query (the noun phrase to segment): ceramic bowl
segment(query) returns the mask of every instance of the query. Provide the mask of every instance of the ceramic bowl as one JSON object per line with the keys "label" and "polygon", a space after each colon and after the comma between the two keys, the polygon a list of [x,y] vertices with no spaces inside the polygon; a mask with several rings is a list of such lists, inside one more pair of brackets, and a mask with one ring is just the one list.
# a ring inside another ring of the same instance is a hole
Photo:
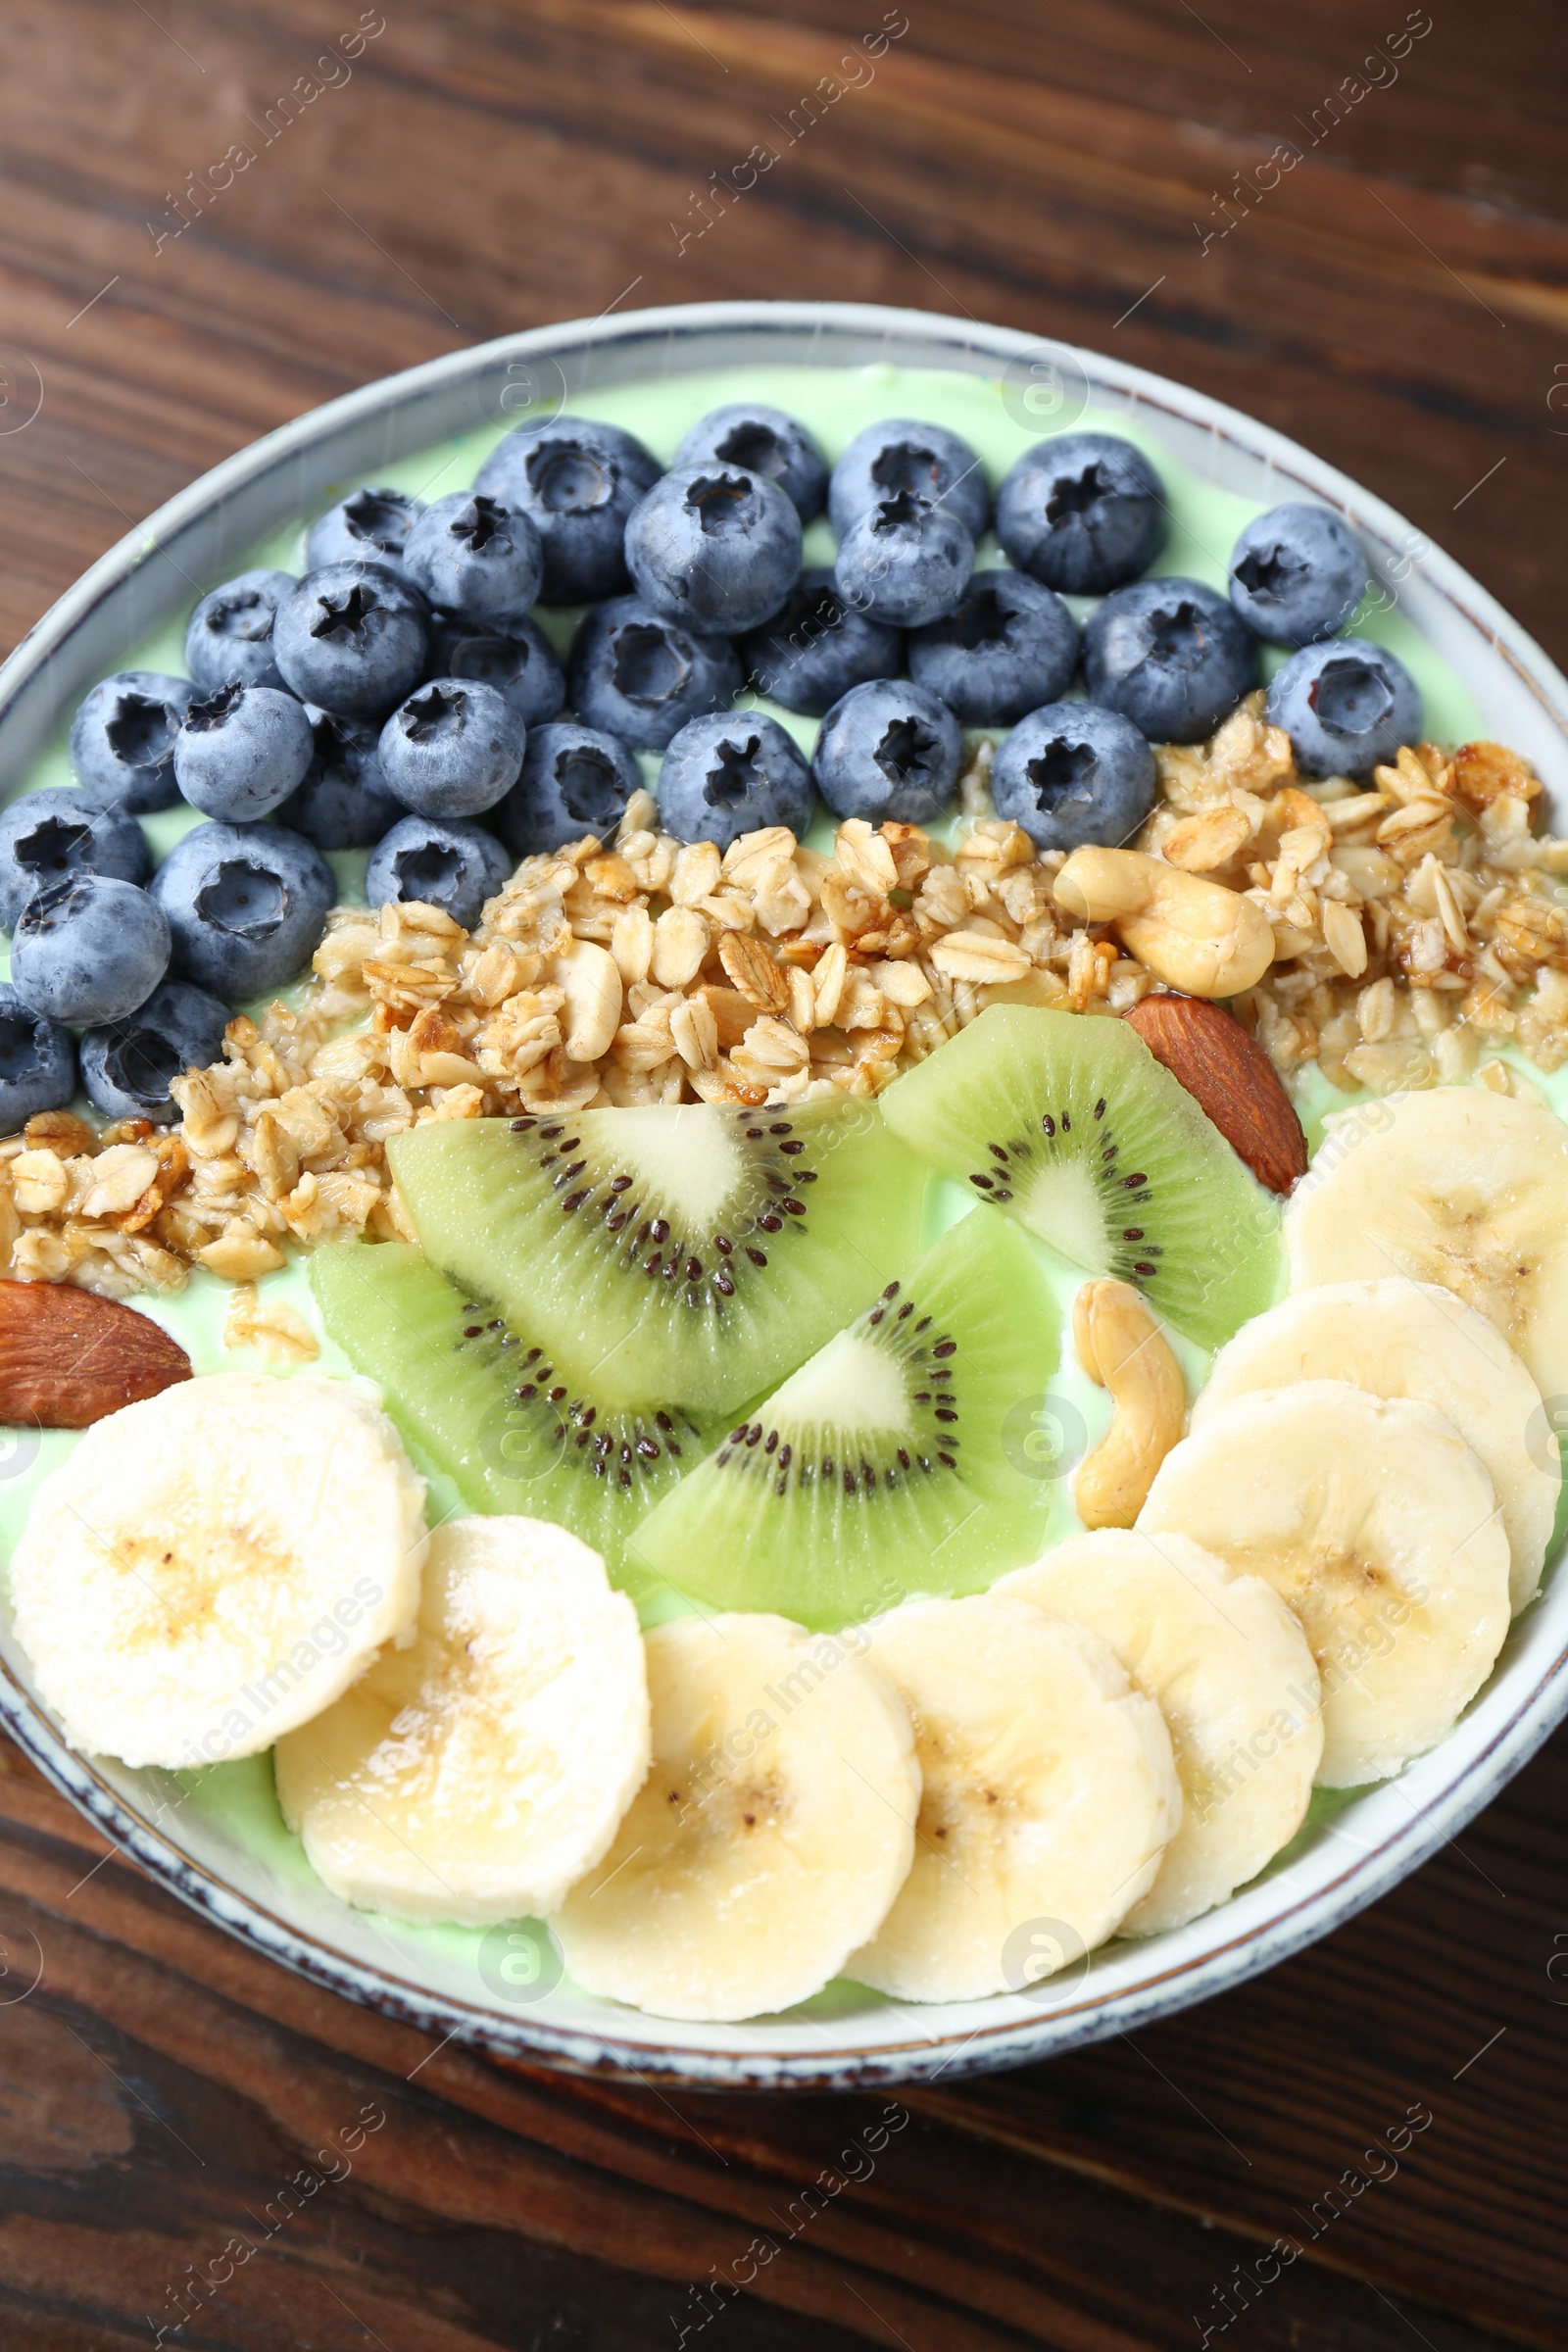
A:
{"label": "ceramic bowl", "polygon": [[[200,1816],[170,1779],[74,1753],[34,1691],[7,1622],[0,1624],[0,1710],[10,1731],[57,1786],[159,1881],[227,1931],[308,1977],[399,2019],[514,2057],[723,2086],[844,2086],[1006,2067],[1127,2031],[1240,1984],[1329,1933],[1424,1862],[1492,1799],[1568,1711],[1568,1577],[1548,1571],[1542,1598],[1519,1619],[1485,1689],[1450,1738],[1393,1782],[1353,1797],[1252,1886],[1188,1928],[1146,1941],[1118,1942],[1030,1990],[964,2005],[913,2007],[846,1985],[786,2016],[732,2027],[672,2024],[583,1995],[503,1938],[422,1937],[343,1908],[301,1864],[290,1868]],[[112,549],[45,616],[0,671],[0,774],[21,777],[89,687],[270,531],[322,504],[330,488],[489,420],[501,423],[597,389],[761,361],[842,368],[880,363],[964,371],[996,382],[1017,420],[1046,434],[1072,422],[1088,397],[1101,414],[1131,417],[1201,477],[1261,505],[1304,495],[1344,511],[1414,627],[1469,688],[1489,733],[1526,753],[1545,780],[1560,830],[1568,808],[1568,685],[1530,638],[1467,574],[1375,497],[1277,433],[1211,399],[1099,355],[939,316],[859,306],[736,303],[681,307],[542,329],[444,357],[336,401],[268,436],[191,485]]]}

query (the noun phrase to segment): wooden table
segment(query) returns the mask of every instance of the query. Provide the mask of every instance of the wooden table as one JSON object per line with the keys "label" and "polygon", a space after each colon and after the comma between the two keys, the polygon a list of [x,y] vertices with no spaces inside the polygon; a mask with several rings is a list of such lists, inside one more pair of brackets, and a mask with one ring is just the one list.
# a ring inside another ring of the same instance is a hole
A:
{"label": "wooden table", "polygon": [[[466,0],[381,12],[286,0],[7,0],[0,100],[0,633],[9,643],[130,522],[233,448],[337,391],[465,342],[563,316],[744,293],[916,304],[1072,337],[1200,385],[1280,425],[1370,484],[1457,556],[1563,660],[1562,492],[1568,458],[1568,76],[1558,0],[1251,8],[1243,0],[909,0],[908,13],[798,0],[783,14],[677,0]],[[1558,1739],[1466,1836],[1374,1911],[1258,1984],[1142,2034],[1036,2070],[888,2098],[722,2098],[571,2080],[482,2062],[302,1985],[166,1899],[7,1751],[0,1786],[0,2343],[25,2352],[101,2352],[149,2343],[187,2280],[240,2234],[260,2248],[172,2342],[235,2352],[535,2352],[808,2345],[1124,2352],[1211,2342],[1272,2348],[1561,2346],[1568,2282],[1560,2203],[1568,2147],[1568,1740]],[[891,2104],[887,2146],[787,2245],[777,2221],[800,2195]],[[283,2183],[364,2116],[353,2165],[264,2238]],[[908,24],[785,150],[786,127],[858,36]],[[744,198],[697,200],[761,140],[781,159]],[[1412,2110],[1430,2119],[1391,2169],[1362,2153]],[[770,2230],[782,2250],[749,2277],[748,2247]]]}

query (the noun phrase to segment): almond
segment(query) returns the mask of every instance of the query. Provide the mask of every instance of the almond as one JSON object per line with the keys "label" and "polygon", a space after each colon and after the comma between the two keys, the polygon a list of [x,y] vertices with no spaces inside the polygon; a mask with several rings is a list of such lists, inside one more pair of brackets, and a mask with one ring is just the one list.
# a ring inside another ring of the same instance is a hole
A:
{"label": "almond", "polygon": [[188,1355],[158,1324],[132,1307],[75,1287],[7,1280],[0,1283],[0,1421],[78,1430],[193,1375]]}
{"label": "almond", "polygon": [[1231,1012],[1212,1001],[1164,994],[1146,997],[1123,1015],[1154,1056],[1186,1089],[1262,1185],[1277,1193],[1286,1194],[1307,1167],[1306,1142],[1298,1117],[1270,1059]]}

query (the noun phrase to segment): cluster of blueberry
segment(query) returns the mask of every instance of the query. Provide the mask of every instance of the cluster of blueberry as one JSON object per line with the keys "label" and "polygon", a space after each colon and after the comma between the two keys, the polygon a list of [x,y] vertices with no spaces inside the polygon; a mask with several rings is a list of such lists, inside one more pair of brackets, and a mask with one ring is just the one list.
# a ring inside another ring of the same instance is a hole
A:
{"label": "cluster of blueberry", "polygon": [[[1101,432],[1061,434],[1019,457],[992,500],[975,452],[942,426],[889,419],[859,433],[832,469],[797,420],[765,407],[717,409],[689,432],[668,471],[619,427],[568,416],[519,426],[490,455],[473,488],[422,504],[391,489],[357,492],[311,527],[305,576],[251,570],[203,598],[188,626],[185,678],[128,671],[91,690],[70,733],[74,788],[31,794],[0,817],[0,917],[14,932],[11,987],[0,996],[0,1119],[6,1127],[71,1099],[77,1065],[90,1100],[109,1116],[170,1116],[172,1077],[218,1054],[229,1005],[296,978],[318,943],[335,887],[324,850],[368,848],[368,902],[429,900],[470,927],[516,858],[617,824],[641,779],[636,751],[661,752],[660,821],[679,838],[728,842],[762,825],[806,829],[815,790],[836,815],[925,824],[948,806],[961,766],[961,724],[1009,727],[991,771],[996,806],[1045,850],[1126,840],[1153,804],[1153,743],[1201,740],[1257,681],[1259,638],[1298,648],[1269,690],[1304,773],[1363,772],[1419,730],[1415,684],[1381,647],[1335,637],[1366,587],[1365,558],[1347,526],[1327,509],[1282,506],[1242,532],[1225,597],[1189,578],[1139,578],[1164,543],[1169,510],[1158,474],[1136,446]],[[138,817],[183,799],[213,820],[188,832],[154,874]],[[822,722],[809,762],[776,720],[735,704],[745,686]],[[564,670],[530,607],[585,607]],[[803,531],[825,507],[839,542],[832,568],[803,569]],[[991,522],[1012,568],[975,569],[975,543]],[[1063,594],[1102,597],[1081,635]],[[1061,700],[1081,666],[1089,700]]]}

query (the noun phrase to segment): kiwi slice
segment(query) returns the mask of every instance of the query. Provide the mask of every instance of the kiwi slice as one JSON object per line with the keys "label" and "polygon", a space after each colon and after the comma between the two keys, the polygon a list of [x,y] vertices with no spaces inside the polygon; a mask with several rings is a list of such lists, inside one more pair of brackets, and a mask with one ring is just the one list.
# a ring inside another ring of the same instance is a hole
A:
{"label": "kiwi slice", "polygon": [[813,1627],[834,1627],[887,1608],[912,1592],[961,1593],[985,1588],[1004,1570],[1035,1558],[1044,1541],[1054,1491],[1025,1446],[1038,1406],[1058,1362],[1059,1324],[1054,1301],[1027,1242],[1001,1220],[969,1214],[749,1416],[636,1529],[631,1551],[643,1570],[720,1609],[774,1611]]}
{"label": "kiwi slice", "polygon": [[1275,1298],[1282,1275],[1279,1212],[1214,1125],[1125,1022],[1015,1005],[996,1005],[894,1085],[881,1101],[888,1125],[934,1164],[1089,1271],[1136,1284],[1170,1323],[1204,1348],[1215,1348]]}
{"label": "kiwi slice", "polygon": [[528,1330],[606,1403],[631,1407],[677,1402],[697,1414],[727,1412],[775,1383],[870,1300],[916,1250],[926,1170],[885,1128],[874,1102],[843,1099],[770,1110],[699,1105],[592,1110],[505,1121],[431,1122],[394,1138],[387,1151],[401,1194],[427,1253],[469,1295],[494,1299],[502,1316]]}
{"label": "kiwi slice", "polygon": [[709,1439],[674,1405],[621,1413],[559,1376],[547,1349],[470,1291],[466,1296],[412,1246],[352,1244],[321,1249],[312,1255],[309,1278],[326,1330],[357,1367],[380,1386],[384,1405],[417,1461],[449,1475],[466,1504],[476,1512],[521,1514],[562,1524],[602,1553],[614,1582],[635,1585],[624,1544],[635,1523],[707,1452]]}

